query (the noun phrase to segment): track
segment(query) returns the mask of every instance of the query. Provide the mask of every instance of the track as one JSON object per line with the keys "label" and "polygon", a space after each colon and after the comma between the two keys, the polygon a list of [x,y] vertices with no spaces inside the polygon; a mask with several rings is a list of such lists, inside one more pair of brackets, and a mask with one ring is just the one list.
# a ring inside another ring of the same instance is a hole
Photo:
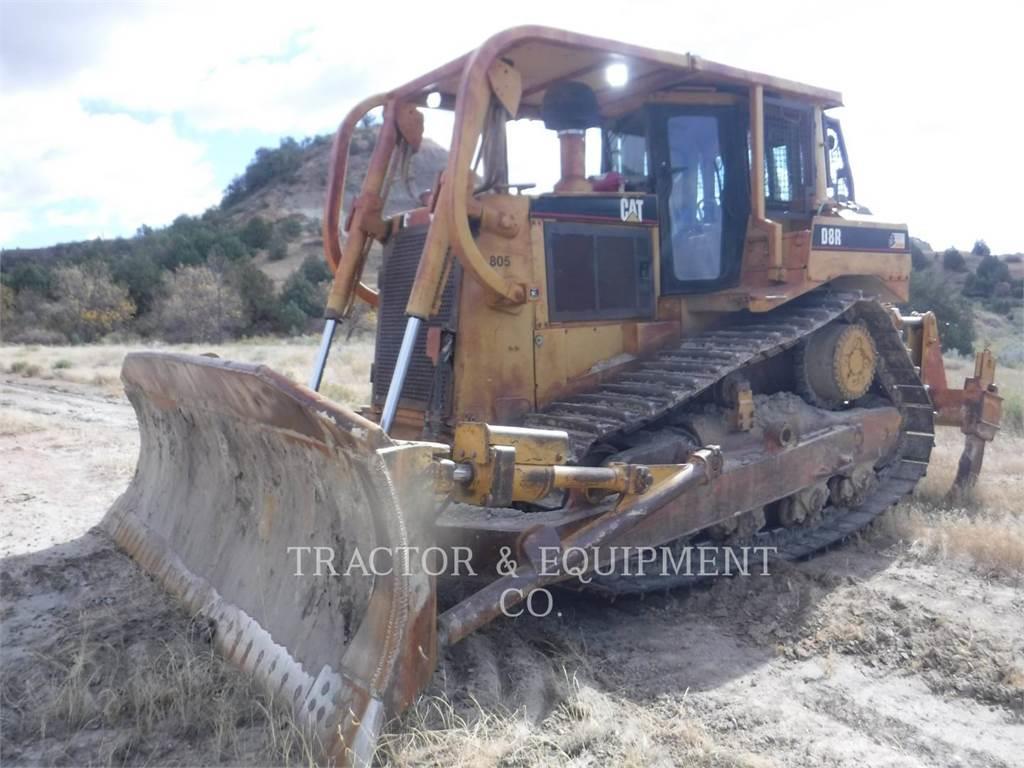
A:
{"label": "track", "polygon": [[[887,310],[876,301],[854,293],[830,293],[822,289],[776,310],[738,325],[697,335],[601,386],[600,391],[572,396],[553,403],[544,411],[527,416],[527,426],[566,430],[570,434],[574,459],[580,460],[596,445],[643,427],[656,426],[671,414],[681,412],[726,376],[787,351],[825,324],[841,318],[863,323],[870,331],[879,352],[877,385],[902,414],[902,432],[894,457],[877,471],[878,482],[870,496],[855,509],[827,506],[820,524],[811,528],[780,528],[756,533],[750,544],[776,548],[776,556],[787,561],[804,558],[844,539],[909,494],[925,474],[934,439],[933,413],[930,399],[917,374],[902,339]],[[663,590],[697,583],[702,576],[681,574],[673,576],[618,576],[594,579],[600,591],[618,594]]]}

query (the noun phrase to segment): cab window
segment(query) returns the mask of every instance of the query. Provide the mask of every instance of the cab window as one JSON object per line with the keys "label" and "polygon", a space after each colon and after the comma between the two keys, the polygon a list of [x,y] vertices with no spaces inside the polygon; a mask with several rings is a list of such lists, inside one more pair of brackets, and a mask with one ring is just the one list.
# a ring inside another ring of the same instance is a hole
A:
{"label": "cab window", "polygon": [[722,240],[721,193],[724,168],[718,134],[718,118],[706,115],[677,115],[667,119],[670,188],[669,199],[670,233],[673,257],[672,272],[679,281],[716,279],[722,275]]}
{"label": "cab window", "polygon": [[849,163],[844,139],[839,121],[830,117],[824,117],[824,128],[826,168],[826,192],[829,197],[841,202],[849,202],[855,200],[852,173]]}
{"label": "cab window", "polygon": [[735,107],[664,107],[652,111],[652,144],[654,148],[659,211],[662,292],[666,294],[711,291],[733,282],[738,274],[749,207],[749,183],[746,139],[747,113]]}
{"label": "cab window", "polygon": [[813,198],[814,186],[812,144],[812,111],[802,106],[793,106],[780,101],[766,99],[764,109],[764,183],[767,208],[776,213],[783,212],[806,213]]}

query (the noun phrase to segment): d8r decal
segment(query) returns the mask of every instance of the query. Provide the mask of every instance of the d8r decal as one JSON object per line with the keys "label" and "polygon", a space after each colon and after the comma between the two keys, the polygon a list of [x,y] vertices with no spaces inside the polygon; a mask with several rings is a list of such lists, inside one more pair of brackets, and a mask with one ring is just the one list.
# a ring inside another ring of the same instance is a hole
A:
{"label": "d8r decal", "polygon": [[820,244],[827,246],[842,246],[842,230],[837,227],[828,227],[824,226],[820,228]]}

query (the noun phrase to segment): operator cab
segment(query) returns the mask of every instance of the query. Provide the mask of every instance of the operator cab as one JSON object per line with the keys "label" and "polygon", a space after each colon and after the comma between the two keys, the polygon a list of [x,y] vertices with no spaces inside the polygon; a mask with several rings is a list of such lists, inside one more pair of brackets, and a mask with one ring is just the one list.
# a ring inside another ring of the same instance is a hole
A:
{"label": "operator cab", "polygon": [[[582,83],[569,81],[547,89],[541,111],[546,127],[556,132],[561,143],[562,173],[552,197],[542,196],[534,207],[542,218],[555,212],[593,214],[602,206],[594,200],[589,206],[574,196],[602,197],[619,193],[625,201],[638,196],[653,196],[647,208],[659,235],[660,295],[708,293],[738,284],[751,205],[750,178],[750,120],[747,102],[737,91],[696,92],[688,104],[648,104],[610,119],[600,116],[592,89]],[[815,213],[815,109],[811,103],[764,98],[764,205],[768,217],[788,224],[787,229],[806,226]],[[827,197],[843,204],[853,204],[853,182],[839,121],[824,115],[819,131],[824,138]],[[583,178],[586,131],[600,127],[601,177]],[[625,222],[644,205],[641,197],[638,203],[624,202],[620,218]]]}

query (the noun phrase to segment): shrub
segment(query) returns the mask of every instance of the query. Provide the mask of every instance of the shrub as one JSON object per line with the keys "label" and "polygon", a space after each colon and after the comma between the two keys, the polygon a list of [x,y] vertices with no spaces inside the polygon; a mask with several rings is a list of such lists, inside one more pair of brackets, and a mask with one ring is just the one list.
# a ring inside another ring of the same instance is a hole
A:
{"label": "shrub", "polygon": [[268,333],[280,330],[280,302],[275,293],[273,282],[267,275],[250,263],[246,262],[237,265],[228,272],[227,278],[231,285],[238,293],[243,305],[246,325],[252,333]]}
{"label": "shrub", "polygon": [[16,373],[28,378],[32,378],[39,377],[42,372],[42,368],[36,364],[31,364],[24,361],[19,361],[12,364],[10,368],[11,373]]}
{"label": "shrub", "polygon": [[204,260],[205,256],[196,246],[194,242],[184,235],[179,233],[175,234],[171,233],[160,238],[164,241],[158,259],[158,265],[165,270],[172,270],[183,265],[198,265]]}
{"label": "shrub", "polygon": [[124,326],[135,315],[136,307],[127,290],[114,281],[106,264],[93,262],[88,264],[56,268],[54,272],[54,284],[55,302],[47,311],[50,327],[64,334],[74,341],[90,342]]}
{"label": "shrub", "polygon": [[993,313],[1006,316],[1010,316],[1014,308],[1014,305],[1011,299],[1005,297],[1003,298],[997,298],[989,300],[986,304],[987,308]]}
{"label": "shrub", "polygon": [[291,181],[302,163],[303,148],[314,142],[305,142],[301,144],[291,137],[281,139],[278,149],[259,148],[241,176],[236,177],[226,189],[221,202],[221,209],[226,208],[246,198],[275,180]]}
{"label": "shrub", "polygon": [[231,261],[238,261],[248,256],[249,252],[245,245],[237,236],[228,234],[221,234],[215,237],[207,252],[207,260],[214,253]]}
{"label": "shrub", "polygon": [[72,361],[66,358],[61,358],[53,362],[52,368],[56,370],[61,370],[68,369],[72,367]]}
{"label": "shrub", "polygon": [[266,248],[270,243],[273,232],[273,225],[265,219],[260,216],[253,216],[245,225],[242,229],[239,236],[242,242],[252,250],[257,250]]}
{"label": "shrub", "polygon": [[945,269],[956,272],[962,272],[966,270],[966,262],[964,256],[956,249],[951,247],[942,253],[943,265]]}
{"label": "shrub", "polygon": [[303,331],[309,322],[309,316],[293,301],[289,301],[281,307],[279,314],[279,322],[281,330],[287,333],[297,333]]}
{"label": "shrub", "polygon": [[5,326],[9,327],[14,317],[16,297],[14,289],[4,284],[0,284],[0,340],[2,340],[3,332]]}
{"label": "shrub", "polygon": [[915,269],[925,269],[931,267],[931,260],[925,254],[914,238],[911,238],[910,248],[912,261],[912,267]]}
{"label": "shrub", "polygon": [[280,261],[285,259],[288,255],[287,248],[287,241],[279,235],[275,235],[270,244],[268,256],[271,261]]}
{"label": "shrub", "polygon": [[1019,394],[1015,393],[1010,393],[1005,396],[1003,404],[1001,428],[1011,434],[1024,435],[1024,402]]}
{"label": "shrub", "polygon": [[321,316],[326,299],[326,291],[323,286],[314,284],[305,277],[300,269],[291,274],[282,287],[281,300],[284,304],[292,303],[308,316],[313,317]]}
{"label": "shrub", "polygon": [[310,255],[305,258],[300,267],[301,272],[313,285],[332,280],[332,274],[324,258],[320,256]]}
{"label": "shrub", "polygon": [[162,271],[154,256],[145,249],[136,249],[115,259],[112,264],[111,271],[114,280],[125,286],[140,315],[149,312],[153,306],[160,288]]}
{"label": "shrub", "polygon": [[982,289],[983,295],[992,295],[996,285],[1000,283],[1009,283],[1011,279],[1009,267],[1006,263],[997,257],[989,255],[984,255],[979,263],[975,272],[978,287]]}
{"label": "shrub", "polygon": [[19,292],[26,289],[45,295],[50,292],[52,285],[52,271],[41,265],[29,261],[15,266],[9,272],[5,272],[3,283],[14,291]]}
{"label": "shrub", "polygon": [[989,256],[991,252],[989,247],[984,239],[977,239],[973,245],[971,253],[976,256]]}
{"label": "shrub", "polygon": [[244,327],[245,321],[244,305],[236,289],[231,286],[223,275],[206,266],[186,266],[178,269],[164,279],[164,295],[156,305],[154,322],[155,330],[166,340],[174,342],[216,342],[236,333]]}
{"label": "shrub", "polygon": [[972,354],[975,335],[973,311],[969,302],[955,291],[951,291],[941,275],[930,272],[911,272],[909,309],[918,312],[933,311],[938,319],[943,351],[954,350],[965,355]]}
{"label": "shrub", "polygon": [[302,217],[296,216],[291,216],[278,222],[276,226],[284,238],[289,242],[293,241],[299,237],[302,233]]}
{"label": "shrub", "polygon": [[5,340],[15,344],[62,345],[68,344],[69,340],[67,336],[57,331],[51,329],[39,327],[28,327],[20,330],[16,330]]}

